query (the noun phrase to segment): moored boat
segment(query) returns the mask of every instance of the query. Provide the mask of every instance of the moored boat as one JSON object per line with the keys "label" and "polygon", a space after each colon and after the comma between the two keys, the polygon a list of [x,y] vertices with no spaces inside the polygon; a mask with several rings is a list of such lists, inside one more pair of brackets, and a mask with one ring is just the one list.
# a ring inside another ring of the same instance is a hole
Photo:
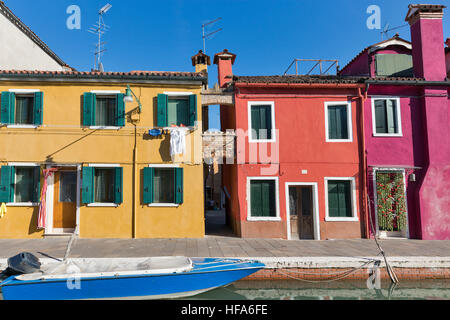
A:
{"label": "moored boat", "polygon": [[62,300],[85,299],[158,299],[188,297],[226,285],[243,278],[264,268],[264,264],[256,261],[247,261],[238,259],[218,258],[157,257],[143,258],[93,258],[73,259],[63,262],[44,263],[34,272],[10,276],[0,283],[4,300]]}

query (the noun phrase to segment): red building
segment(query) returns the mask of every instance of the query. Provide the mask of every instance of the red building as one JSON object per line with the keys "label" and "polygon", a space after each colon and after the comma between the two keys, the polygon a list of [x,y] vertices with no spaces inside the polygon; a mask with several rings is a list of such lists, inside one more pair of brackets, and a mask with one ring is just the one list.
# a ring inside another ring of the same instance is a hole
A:
{"label": "red building", "polygon": [[359,238],[367,236],[366,223],[367,212],[363,208],[363,168],[360,162],[361,129],[357,128],[361,114],[365,84],[358,78],[342,78],[335,76],[232,76],[232,69],[236,56],[226,50],[214,56],[214,63],[218,65],[219,87],[234,86],[235,106],[221,106],[221,130],[236,129],[236,146],[237,156],[234,164],[223,164],[223,180],[224,188],[230,196],[227,200],[227,220],[236,234],[242,237],[258,237],[292,239],[320,239]]}

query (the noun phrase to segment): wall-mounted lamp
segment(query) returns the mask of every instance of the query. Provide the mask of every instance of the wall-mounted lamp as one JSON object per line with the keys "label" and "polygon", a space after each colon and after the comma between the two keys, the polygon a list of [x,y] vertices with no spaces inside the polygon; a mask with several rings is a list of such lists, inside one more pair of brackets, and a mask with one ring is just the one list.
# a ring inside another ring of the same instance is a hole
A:
{"label": "wall-mounted lamp", "polygon": [[125,95],[123,100],[125,104],[133,102],[133,96],[135,97],[139,107],[139,112],[143,111],[142,110],[142,105],[139,99],[131,89],[129,85],[127,85],[127,87]]}

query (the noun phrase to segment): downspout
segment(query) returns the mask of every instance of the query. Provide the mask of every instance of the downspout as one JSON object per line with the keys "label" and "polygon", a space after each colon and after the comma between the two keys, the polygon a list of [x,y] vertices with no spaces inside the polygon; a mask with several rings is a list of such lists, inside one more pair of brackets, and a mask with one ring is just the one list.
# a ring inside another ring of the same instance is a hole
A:
{"label": "downspout", "polygon": [[364,109],[366,98],[367,100],[367,95],[370,84],[367,83],[363,94],[361,88],[358,89],[358,96],[360,100],[361,104],[361,119],[360,123],[361,145],[362,172],[361,177],[362,175],[362,181],[363,189],[362,198],[364,214],[365,222],[365,228],[366,238],[370,239],[369,222],[368,202],[367,197],[368,199],[367,180],[367,156],[365,144],[365,128],[364,115],[365,107]]}
{"label": "downspout", "polygon": [[137,168],[137,127],[135,122],[133,122],[134,128],[134,139],[133,160],[133,206],[132,215],[133,215],[132,219],[133,223],[132,228],[132,236],[135,240],[136,236],[136,212],[137,206],[136,202],[137,194],[136,190],[137,180],[137,174],[136,176]]}

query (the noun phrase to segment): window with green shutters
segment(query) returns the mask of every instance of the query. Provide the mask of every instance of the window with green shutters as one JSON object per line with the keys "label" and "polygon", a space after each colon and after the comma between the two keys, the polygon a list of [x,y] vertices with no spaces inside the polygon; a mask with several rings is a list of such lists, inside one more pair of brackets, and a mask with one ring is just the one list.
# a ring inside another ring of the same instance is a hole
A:
{"label": "window with green shutters", "polygon": [[373,114],[374,135],[401,135],[401,122],[399,106],[399,98],[384,98],[382,99],[373,99]]}
{"label": "window with green shutters", "polygon": [[178,204],[183,204],[183,168],[167,167],[148,167],[144,168],[143,177],[143,204]]}
{"label": "window with green shutters", "polygon": [[273,110],[273,103],[263,103],[249,102],[249,121],[250,137],[250,141],[273,141],[275,138],[273,132],[274,127]]}
{"label": "window with green shutters", "polygon": [[181,96],[175,96],[163,94],[158,94],[157,99],[157,117],[156,122],[158,127],[168,127],[174,125],[178,126],[182,125],[187,126],[195,126],[195,122],[197,121],[197,95]]}
{"label": "window with green shutters", "polygon": [[327,191],[328,213],[328,217],[333,218],[353,218],[352,199],[352,180],[327,180]]}
{"label": "window with green shutters", "polygon": [[25,125],[38,126],[43,124],[43,92],[37,92],[26,94],[4,91],[1,95],[0,123],[11,125]]}
{"label": "window with green shutters", "polygon": [[375,54],[375,59],[376,75],[379,76],[409,77],[414,77],[413,68],[413,63],[411,55],[403,54]]}
{"label": "window with green shutters", "polygon": [[325,103],[326,117],[326,135],[327,133],[326,140],[329,141],[352,141],[351,118],[351,107],[349,103]]}
{"label": "window with green shutters", "polygon": [[0,173],[0,203],[38,203],[40,200],[40,167],[38,166],[29,167],[15,166],[2,166]]}
{"label": "window with green shutters", "polygon": [[93,127],[121,127],[125,126],[125,105],[123,99],[125,95],[121,93],[112,95],[104,94],[98,94],[89,92],[84,94],[83,99],[83,125]]}
{"label": "window with green shutters", "polygon": [[83,167],[82,178],[82,202],[85,204],[119,204],[123,203],[123,168],[119,167],[113,167],[109,168],[101,167]]}
{"label": "window with green shutters", "polygon": [[276,189],[276,181],[271,179],[269,180],[252,179],[249,183],[250,199],[250,212],[249,219],[253,218],[268,219],[277,217],[277,211],[276,198],[277,194]]}

